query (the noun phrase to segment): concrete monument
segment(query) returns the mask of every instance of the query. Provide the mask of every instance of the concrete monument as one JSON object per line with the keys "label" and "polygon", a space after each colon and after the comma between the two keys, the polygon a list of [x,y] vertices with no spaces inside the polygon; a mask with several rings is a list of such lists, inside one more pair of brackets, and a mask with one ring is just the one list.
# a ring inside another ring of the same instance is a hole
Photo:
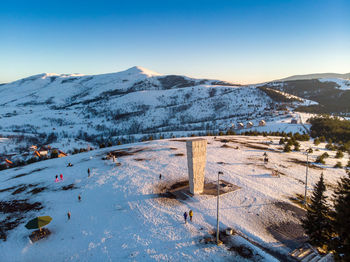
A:
{"label": "concrete monument", "polygon": [[195,139],[193,140],[189,140],[186,142],[187,154],[188,169],[189,175],[189,180],[190,192],[193,194],[199,194],[203,192],[204,188],[205,167],[206,163],[206,157],[207,139]]}

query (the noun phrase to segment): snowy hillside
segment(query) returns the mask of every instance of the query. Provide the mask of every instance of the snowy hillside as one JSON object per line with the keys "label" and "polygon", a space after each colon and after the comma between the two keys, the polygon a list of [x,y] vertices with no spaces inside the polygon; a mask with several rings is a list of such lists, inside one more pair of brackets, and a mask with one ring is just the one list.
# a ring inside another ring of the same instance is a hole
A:
{"label": "snowy hillside", "polygon": [[350,82],[348,79],[336,78],[320,78],[316,79],[294,80],[281,80],[263,84],[259,88],[269,88],[280,91],[313,101],[318,104],[312,103],[308,105],[301,106],[296,110],[313,113],[318,113],[335,114],[341,116],[349,116],[350,108]]}
{"label": "snowy hillside", "polygon": [[[6,155],[27,149],[31,145],[40,145],[49,144],[64,150],[73,150],[73,147],[85,147],[89,144],[96,147],[99,143],[133,142],[150,137],[169,137],[223,131],[237,128],[237,124],[241,122],[245,125],[248,121],[252,121],[255,129],[259,129],[258,124],[260,120],[266,120],[268,129],[282,119],[277,112],[281,106],[255,86],[235,86],[229,83],[217,80],[195,79],[183,76],[171,75],[164,76],[141,67],[134,67],[122,72],[99,75],[60,74],[42,74],[33,76],[0,86],[0,137],[10,139],[0,141],[0,149]],[[287,131],[288,126],[278,128]],[[300,125],[301,132],[306,130]],[[11,143],[17,145],[14,149]]]}
{"label": "snowy hillside", "polygon": [[350,80],[345,79],[333,78],[325,78],[318,80],[321,82],[327,82],[332,83],[332,82],[337,84],[337,88],[341,90],[350,90]]}
{"label": "snowy hillside", "polygon": [[[305,238],[300,227],[300,219],[305,212],[292,201],[298,195],[304,192],[305,167],[301,163],[306,159],[302,152],[283,153],[277,137],[255,137],[231,136],[218,139],[207,137],[208,142],[206,176],[207,182],[216,181],[218,170],[223,172],[221,179],[238,186],[235,191],[221,195],[220,200],[220,229],[232,227],[238,234],[224,239],[224,245],[218,247],[212,243],[206,243],[205,239],[213,237],[216,223],[216,198],[212,195],[202,195],[181,199],[163,193],[176,184],[187,179],[186,145],[182,140],[163,140],[118,146],[36,163],[23,167],[1,171],[0,180],[1,221],[6,241],[0,240],[1,261],[193,261],[287,261],[288,253],[302,243]],[[328,159],[326,165],[309,165],[309,185],[310,191],[323,171],[328,189],[333,188],[338,178],[345,174],[343,169],[331,168],[337,159]],[[52,233],[47,239],[31,244],[28,238],[30,231],[23,227],[28,220],[39,215],[50,215],[54,219],[47,227]],[[324,143],[318,146],[319,153],[311,142],[301,142],[301,150],[313,146],[315,154],[310,155],[310,163],[324,151]],[[182,214],[190,209],[194,211],[193,222],[184,223]],[[108,152],[115,150],[118,155],[117,164],[105,158]],[[63,173],[63,182],[54,183],[54,176]],[[264,165],[262,159],[264,151],[269,154],[269,163]],[[71,211],[71,220],[67,218],[67,211]],[[273,170],[277,171],[278,176],[271,176]],[[72,163],[73,167],[67,167],[68,162]],[[91,175],[86,172],[90,167]],[[83,200],[78,201],[78,194]],[[329,151],[331,158],[335,155]]]}

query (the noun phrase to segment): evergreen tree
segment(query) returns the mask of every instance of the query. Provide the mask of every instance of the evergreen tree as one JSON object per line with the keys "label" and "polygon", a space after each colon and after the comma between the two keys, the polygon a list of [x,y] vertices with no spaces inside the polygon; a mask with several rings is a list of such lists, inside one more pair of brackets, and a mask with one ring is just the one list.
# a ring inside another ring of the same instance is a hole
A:
{"label": "evergreen tree", "polygon": [[329,219],[329,207],[326,201],[327,197],[324,195],[326,188],[323,177],[323,173],[322,173],[319,180],[314,189],[313,193],[311,197],[311,202],[309,206],[308,204],[306,218],[301,222],[306,234],[309,236],[309,242],[313,245],[319,247],[323,247],[328,245],[329,239],[330,220]]}
{"label": "evergreen tree", "polygon": [[350,172],[348,172],[346,176],[342,178],[338,184],[337,188],[334,192],[334,211],[332,227],[334,232],[335,236],[333,243],[333,248],[335,251],[335,257],[340,261],[350,261]]}

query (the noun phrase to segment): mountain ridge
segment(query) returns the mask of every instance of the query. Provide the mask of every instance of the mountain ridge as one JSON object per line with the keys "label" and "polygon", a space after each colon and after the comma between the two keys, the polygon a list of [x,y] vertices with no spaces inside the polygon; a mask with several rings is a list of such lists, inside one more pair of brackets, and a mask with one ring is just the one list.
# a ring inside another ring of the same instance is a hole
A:
{"label": "mountain ridge", "polygon": [[316,73],[312,74],[294,75],[280,79],[274,80],[268,82],[283,81],[302,80],[307,80],[323,78],[335,78],[346,79],[350,79],[350,73],[346,73],[342,74],[338,73]]}

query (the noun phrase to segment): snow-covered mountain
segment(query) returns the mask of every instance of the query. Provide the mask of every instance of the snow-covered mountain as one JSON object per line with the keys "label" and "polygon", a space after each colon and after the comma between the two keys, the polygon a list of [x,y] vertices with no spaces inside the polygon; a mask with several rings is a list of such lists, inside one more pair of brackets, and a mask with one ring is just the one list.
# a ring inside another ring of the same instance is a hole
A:
{"label": "snow-covered mountain", "polygon": [[125,71],[114,73],[98,75],[63,74],[42,74],[29,77],[0,86],[0,135],[20,135],[21,139],[33,144],[51,144],[57,141],[71,147],[74,140],[88,141],[95,145],[100,142],[136,141],[145,136],[160,136],[169,137],[210,132],[222,130],[227,131],[234,124],[241,122],[245,124],[250,120],[257,127],[259,120],[274,120],[273,112],[279,105],[263,92],[254,86],[240,86],[217,80],[197,79],[175,75],[162,75],[141,67],[134,67]]}

